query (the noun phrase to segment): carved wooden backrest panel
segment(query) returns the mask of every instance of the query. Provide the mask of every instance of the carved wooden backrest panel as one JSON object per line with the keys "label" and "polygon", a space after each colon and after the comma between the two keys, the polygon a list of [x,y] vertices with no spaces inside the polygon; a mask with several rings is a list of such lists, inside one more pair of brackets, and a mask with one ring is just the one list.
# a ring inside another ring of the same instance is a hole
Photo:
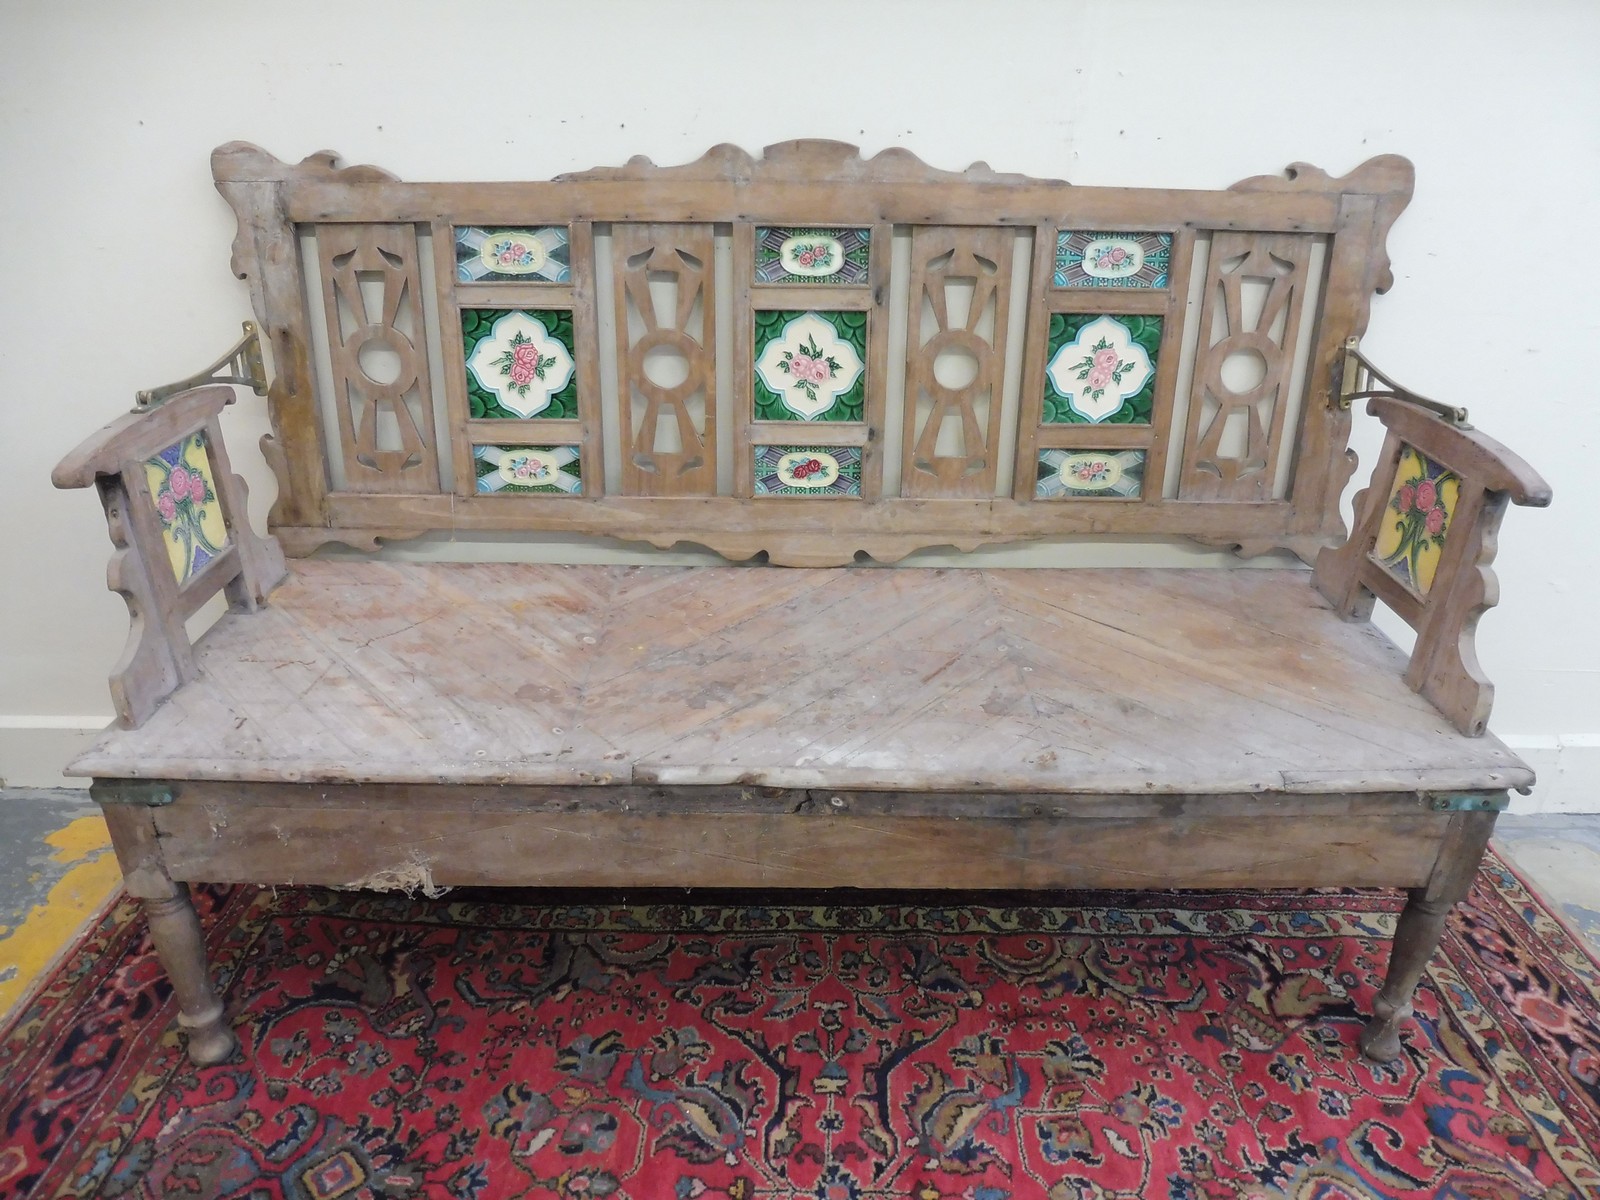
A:
{"label": "carved wooden backrest panel", "polygon": [[[1200,321],[1201,345],[1195,364],[1184,449],[1184,468],[1179,495],[1185,498],[1258,500],[1269,499],[1285,431],[1291,366],[1306,289],[1312,239],[1308,236],[1227,232],[1213,237]],[[1234,448],[1225,448],[1224,439],[1235,421],[1240,435]],[[1232,366],[1244,373],[1244,378],[1229,373]]]}
{"label": "carved wooden backrest panel", "polygon": [[[716,357],[713,229],[710,225],[620,224],[615,227],[612,245],[619,386],[623,391],[623,492],[629,496],[713,495],[716,490]],[[653,355],[664,365],[653,369]]]}
{"label": "carved wooden backrest panel", "polygon": [[1390,285],[1384,237],[1411,195],[1410,163],[1377,157],[1340,179],[1303,164],[1220,191],[1082,188],[989,170],[939,171],[898,150],[867,159],[838,142],[792,142],[753,157],[726,145],[685,166],[660,168],[643,159],[538,183],[405,183],[374,167],[340,168],[326,151],[291,166],[241,142],[217,150],[213,172],[240,221],[233,268],[247,281],[274,363],[267,456],[281,484],[271,523],[290,553],[443,529],[557,531],[709,546],[730,557],[813,565],[1057,534],[1178,535],[1253,552],[1284,545],[1307,557],[1343,534],[1336,501],[1354,465],[1346,450],[1350,416],[1333,402],[1332,373],[1347,338],[1364,332],[1372,295]]}
{"label": "carved wooden backrest panel", "polygon": [[345,485],[349,491],[383,493],[438,492],[439,474],[434,444],[433,409],[425,348],[416,344],[423,327],[415,227],[409,225],[344,225],[319,227],[316,235]]}

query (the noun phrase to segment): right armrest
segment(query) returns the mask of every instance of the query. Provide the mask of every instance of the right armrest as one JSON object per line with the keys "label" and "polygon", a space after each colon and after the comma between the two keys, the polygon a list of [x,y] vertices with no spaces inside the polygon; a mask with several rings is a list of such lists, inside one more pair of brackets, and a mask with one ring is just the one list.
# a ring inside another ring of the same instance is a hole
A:
{"label": "right armrest", "polygon": [[101,499],[115,551],[108,568],[108,586],[123,596],[131,613],[129,639],[109,681],[120,724],[135,727],[196,671],[184,622],[219,591],[225,591],[234,610],[254,610],[286,575],[283,556],[274,538],[257,538],[247,520],[245,482],[231,471],[217,415],[233,398],[231,387],[209,386],[181,393],[155,408],[126,415],[85,440],[58,464],[51,477],[56,488],[96,487]]}
{"label": "right armrest", "polygon": [[1490,565],[1495,555],[1497,531],[1508,503],[1544,508],[1552,499],[1550,486],[1527,462],[1494,439],[1435,415],[1394,393],[1369,398],[1367,411],[1382,420],[1389,433],[1369,486],[1355,498],[1356,525],[1345,545],[1323,550],[1315,563],[1314,582],[1320,592],[1347,618],[1369,617],[1375,597],[1380,598],[1418,633],[1405,680],[1470,737],[1484,733],[1494,689],[1478,664],[1474,636],[1480,615],[1498,602],[1498,585]]}

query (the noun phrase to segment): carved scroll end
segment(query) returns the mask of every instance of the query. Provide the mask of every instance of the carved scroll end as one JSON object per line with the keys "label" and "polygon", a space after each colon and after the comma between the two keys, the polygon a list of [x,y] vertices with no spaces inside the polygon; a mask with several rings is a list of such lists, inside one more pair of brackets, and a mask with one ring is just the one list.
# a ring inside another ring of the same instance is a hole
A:
{"label": "carved scroll end", "polygon": [[1342,177],[1334,177],[1321,167],[1305,162],[1290,163],[1281,174],[1253,176],[1236,182],[1228,190],[1248,192],[1312,192],[1366,194],[1398,198],[1402,209],[1409,200],[1414,188],[1415,171],[1412,163],[1401,155],[1385,154],[1368,159]]}
{"label": "carved scroll end", "polygon": [[292,485],[287,455],[281,442],[272,434],[265,434],[260,439],[258,445],[263,457],[277,484],[277,495],[269,511],[268,525],[269,529],[284,521],[288,514],[286,510],[292,493]]}
{"label": "carved scroll end", "polygon": [[297,164],[287,163],[255,144],[243,141],[231,141],[213,150],[211,161],[214,181],[220,186],[224,183],[275,183],[297,178],[334,177],[344,182],[397,181],[399,177],[381,168],[366,164],[339,167],[340,155],[336,151],[324,149],[308,155]]}

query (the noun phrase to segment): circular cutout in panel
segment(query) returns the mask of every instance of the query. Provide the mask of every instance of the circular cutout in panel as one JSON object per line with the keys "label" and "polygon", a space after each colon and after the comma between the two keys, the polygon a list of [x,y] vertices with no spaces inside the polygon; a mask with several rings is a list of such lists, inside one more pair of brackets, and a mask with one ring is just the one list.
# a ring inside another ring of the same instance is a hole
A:
{"label": "circular cutout in panel", "polygon": [[402,365],[399,353],[382,339],[374,338],[361,346],[357,354],[358,363],[363,373],[375,383],[385,386],[395,384],[401,373]]}
{"label": "circular cutout in panel", "polygon": [[938,353],[932,365],[932,372],[935,379],[942,386],[953,391],[958,391],[969,387],[977,378],[980,368],[979,359],[973,351],[963,346],[949,346]]}
{"label": "circular cutout in panel", "polygon": [[647,351],[641,360],[641,371],[651,382],[664,389],[676,389],[688,379],[690,367],[689,360],[678,348],[668,345],[658,345]]}
{"label": "circular cutout in panel", "polygon": [[1235,395],[1245,395],[1259,388],[1267,376],[1268,365],[1264,356],[1256,349],[1244,348],[1229,353],[1220,365],[1219,376],[1224,386]]}

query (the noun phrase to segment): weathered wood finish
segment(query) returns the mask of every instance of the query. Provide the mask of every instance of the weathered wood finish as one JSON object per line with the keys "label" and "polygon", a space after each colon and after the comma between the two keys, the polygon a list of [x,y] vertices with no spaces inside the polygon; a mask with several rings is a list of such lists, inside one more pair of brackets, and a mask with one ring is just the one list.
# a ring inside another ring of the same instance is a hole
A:
{"label": "weathered wood finish", "polygon": [[652,803],[575,811],[530,789],[519,799],[496,799],[494,789],[439,789],[427,804],[408,803],[404,788],[378,785],[324,800],[317,789],[270,783],[250,786],[191,784],[172,805],[153,811],[166,868],[179,880],[351,886],[408,877],[417,885],[664,887],[948,888],[987,889],[1351,886],[1422,887],[1431,877],[1450,819],[1423,809],[1414,795],[1355,813],[1299,812],[1293,804],[1230,812],[1211,797],[1188,797],[1117,816],[1072,813],[1075,797],[1059,797],[1068,816],[1026,816],[1017,796],[974,797],[969,814],[859,813],[824,791],[801,803],[709,804],[699,812],[694,789],[666,789]]}
{"label": "weathered wood finish", "polygon": [[[214,174],[240,219],[235,269],[251,278],[253,299],[287,381],[268,396],[278,434],[269,451],[283,493],[271,526],[295,555],[334,539],[362,547],[431,530],[535,530],[601,534],[664,546],[693,541],[736,559],[765,552],[776,564],[847,565],[860,552],[891,561],[915,549],[1091,532],[1185,536],[1254,553],[1283,545],[1308,558],[1343,534],[1336,498],[1352,466],[1344,454],[1349,418],[1331,405],[1328,373],[1346,338],[1364,330],[1371,296],[1389,283],[1383,239],[1411,192],[1411,166],[1395,156],[1377,157],[1341,179],[1298,163],[1286,176],[1247,180],[1225,192],[1088,188],[995,173],[981,163],[961,173],[932,169],[902,150],[865,158],[844,144],[803,140],[769,147],[759,159],[726,145],[685,166],[658,168],[644,159],[535,184],[407,184],[371,167],[336,168],[330,153],[291,166],[240,142],[218,149]],[[456,487],[372,489],[365,476],[343,491],[329,491],[325,432],[317,426],[300,261],[291,248],[299,230],[399,228],[411,222],[431,229],[437,280],[450,279],[455,225],[568,225],[582,411],[575,430],[534,423],[499,439],[530,444],[539,433],[583,444],[584,496],[476,496],[471,486],[470,444],[501,434],[490,422],[466,428],[459,330],[451,329],[457,303],[524,303],[536,289],[440,285],[441,335]],[[1252,336],[1272,346],[1270,377],[1253,398],[1230,397],[1204,426],[1172,429],[1190,259],[1200,237],[1213,241],[1209,272],[1236,241],[1258,264],[1291,263],[1287,329],[1272,339],[1244,329],[1202,354],[1219,362]],[[751,308],[802,304],[869,311],[866,429],[801,422],[760,427],[750,419]],[[1150,426],[1039,426],[1044,320],[1075,305],[1077,311],[1164,314],[1153,418]],[[873,231],[869,288],[750,288],[750,238],[756,224],[870,227]],[[1170,287],[1155,295],[1108,287],[1070,295],[1049,286],[1055,235],[1058,228],[1167,231],[1174,238]],[[785,441],[863,447],[861,502],[751,495],[751,448]],[[1148,482],[1139,498],[1033,500],[1038,447],[1146,449]],[[622,421],[621,495],[604,495],[597,397],[605,383],[593,326],[584,319],[600,271],[613,274],[617,379]],[[999,306],[992,336],[945,326],[924,346],[918,330],[922,300],[957,264],[932,265],[948,248],[961,267]],[[1016,442],[999,445],[1013,238],[1033,238]],[[903,396],[887,396],[889,243],[898,227],[911,233],[913,307]],[[1327,241],[1325,276],[1299,423],[1287,422],[1289,365],[1299,338],[1306,249],[1316,237]],[[716,346],[713,231],[721,224],[733,230],[734,346]],[[979,358],[978,379],[947,390],[932,375],[939,352],[957,345]],[[685,354],[691,375],[675,388],[651,383],[641,360],[658,346]],[[649,272],[670,272],[683,285],[673,322],[657,322],[646,291]],[[1218,441],[1232,411],[1250,414],[1250,447],[1240,463],[1219,457]],[[897,488],[886,487],[882,449],[885,409],[903,411]],[[718,483],[717,421],[732,420],[735,462]],[[1178,496],[1162,495],[1166,458],[1181,448],[1186,457]],[[960,452],[935,452],[945,415],[961,425]],[[680,328],[698,293],[704,330],[688,339]],[[1277,462],[1293,452],[1287,496],[1274,490]],[[736,394],[716,396],[718,359],[726,359]],[[610,263],[593,253],[596,228],[612,235]],[[1001,469],[1015,460],[1008,496],[997,495]],[[683,407],[703,395],[703,416]]]}
{"label": "weathered wood finish", "polygon": [[[1462,733],[1477,737],[1485,733],[1494,690],[1477,661],[1475,631],[1480,615],[1498,602],[1498,582],[1492,568],[1498,529],[1508,502],[1540,508],[1551,503],[1551,487],[1520,456],[1476,430],[1457,427],[1430,413],[1395,399],[1376,397],[1368,402],[1368,411],[1382,420],[1390,432],[1369,486],[1355,496],[1356,528],[1343,546],[1322,551],[1313,574],[1316,587],[1347,619],[1366,620],[1375,598],[1381,598],[1418,633],[1404,680],[1447,716]],[[1425,596],[1401,583],[1372,557],[1403,452],[1408,446],[1449,469],[1460,479],[1460,490],[1432,587]]]}
{"label": "weathered wood finish", "polygon": [[1345,623],[1312,593],[1301,570],[790,570],[402,563],[306,560],[260,615],[219,625],[197,647],[201,674],[138,729],[110,735],[71,768],[82,775],[171,779],[482,784],[740,786],[946,792],[1340,793],[1520,787],[1533,776],[1496,740],[1465,741],[1400,679],[1404,658],[1373,626]]}

